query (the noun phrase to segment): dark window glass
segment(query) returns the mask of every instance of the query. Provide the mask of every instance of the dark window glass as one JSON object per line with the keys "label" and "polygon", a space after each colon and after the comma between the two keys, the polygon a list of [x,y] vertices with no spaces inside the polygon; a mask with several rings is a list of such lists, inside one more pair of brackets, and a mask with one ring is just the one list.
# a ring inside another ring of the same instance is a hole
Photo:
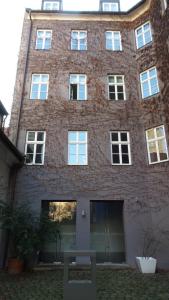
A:
{"label": "dark window glass", "polygon": [[124,100],[124,94],[122,93],[118,93],[118,100]]}
{"label": "dark window glass", "polygon": [[121,133],[121,141],[127,141],[127,133]]}
{"label": "dark window glass", "polygon": [[123,94],[123,86],[117,86],[117,91],[118,93],[122,92]]}
{"label": "dark window glass", "polygon": [[122,163],[125,164],[129,164],[129,156],[127,154],[123,154],[122,157]]}
{"label": "dark window glass", "polygon": [[118,133],[112,133],[112,141],[118,141]]}
{"label": "dark window glass", "polygon": [[70,98],[72,100],[77,100],[77,84],[71,84]]}
{"label": "dark window glass", "polygon": [[120,159],[119,154],[113,154],[113,163],[116,164],[120,164]]}
{"label": "dark window glass", "polygon": [[112,149],[113,155],[115,153],[119,153],[119,145],[112,145]]}
{"label": "dark window glass", "polygon": [[36,156],[35,163],[40,164],[42,163],[42,154],[36,154]]}
{"label": "dark window glass", "polygon": [[124,154],[128,154],[128,145],[121,145],[122,153]]}

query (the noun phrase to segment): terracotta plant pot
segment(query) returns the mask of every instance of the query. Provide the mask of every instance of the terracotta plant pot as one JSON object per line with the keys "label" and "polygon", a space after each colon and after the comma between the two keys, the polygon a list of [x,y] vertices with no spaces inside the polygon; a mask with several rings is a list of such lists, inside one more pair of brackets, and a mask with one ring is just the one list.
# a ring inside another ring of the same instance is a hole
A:
{"label": "terracotta plant pot", "polygon": [[11,274],[18,274],[22,273],[23,269],[23,261],[20,260],[16,258],[11,258],[13,259],[9,259],[8,262],[8,273]]}

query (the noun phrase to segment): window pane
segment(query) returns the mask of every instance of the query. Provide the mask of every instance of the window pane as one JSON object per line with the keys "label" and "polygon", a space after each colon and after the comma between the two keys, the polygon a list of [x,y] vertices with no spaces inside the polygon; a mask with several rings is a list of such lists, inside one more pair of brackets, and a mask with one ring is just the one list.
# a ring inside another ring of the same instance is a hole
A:
{"label": "window pane", "polygon": [[147,31],[144,36],[145,38],[145,42],[146,44],[151,42],[151,35],[150,31]]}
{"label": "window pane", "polygon": [[167,158],[167,148],[166,144],[165,139],[158,141],[159,153],[161,162],[163,160],[167,160],[168,156]]}
{"label": "window pane", "polygon": [[85,142],[86,140],[87,135],[86,132],[79,132],[79,141],[81,141]]}
{"label": "window pane", "polygon": [[112,153],[115,154],[119,154],[119,145],[112,145]]}
{"label": "window pane", "polygon": [[127,141],[128,140],[127,137],[127,133],[121,133],[121,141]]}
{"label": "window pane", "polygon": [[148,140],[153,139],[155,138],[154,129],[151,129],[147,131]]}
{"label": "window pane", "polygon": [[42,82],[46,83],[45,82],[47,83],[49,78],[49,76],[47,75],[42,75],[41,78]]}
{"label": "window pane", "polygon": [[118,51],[118,49],[119,51],[121,47],[120,46],[120,40],[115,39],[114,42],[114,50]]}
{"label": "window pane", "polygon": [[51,39],[50,38],[46,38],[45,43],[45,49],[50,49],[51,47]]}
{"label": "window pane", "polygon": [[106,49],[110,50],[114,49],[113,48],[112,40],[107,39],[106,42]]}
{"label": "window pane", "polygon": [[85,100],[85,85],[79,84],[79,100]]}
{"label": "window pane", "polygon": [[148,82],[144,82],[142,85],[143,93],[143,98],[149,97],[150,95],[149,85]]}
{"label": "window pane", "polygon": [[37,48],[38,49],[42,49],[43,47],[43,39],[40,39],[40,37],[37,41],[36,49]]}
{"label": "window pane", "polygon": [[45,92],[41,92],[40,95],[40,99],[42,100],[46,100],[47,98],[47,93]]}
{"label": "window pane", "polygon": [[68,138],[69,136],[69,142],[76,142],[77,140],[77,133],[75,132],[69,132]]}
{"label": "window pane", "polygon": [[156,128],[156,131],[157,137],[163,137],[164,135],[164,128],[162,127],[158,127],[160,128]]}
{"label": "window pane", "polygon": [[122,93],[118,93],[118,100],[124,100],[124,94]]}
{"label": "window pane", "polygon": [[113,163],[116,164],[120,164],[120,158],[118,154],[113,154]]}
{"label": "window pane", "polygon": [[152,95],[158,93],[159,92],[157,78],[154,78],[150,80],[151,89],[151,93]]}
{"label": "window pane", "polygon": [[86,155],[86,145],[79,145],[79,155]]}
{"label": "window pane", "polygon": [[37,154],[39,154],[43,153],[43,144],[37,144],[36,151]]}
{"label": "window pane", "polygon": [[70,89],[70,99],[73,100],[77,100],[77,84],[71,84]]}
{"label": "window pane", "polygon": [[77,164],[76,155],[69,155],[69,164],[74,165],[76,165]]}
{"label": "window pane", "polygon": [[117,86],[117,91],[118,93],[121,92],[119,93],[123,92],[123,86],[121,85],[122,86]]}
{"label": "window pane", "polygon": [[74,144],[70,144],[69,147],[69,154],[71,155],[75,155],[76,153],[76,145]]}
{"label": "window pane", "polygon": [[115,93],[109,93],[109,99],[112,100],[116,100],[116,96]]}
{"label": "window pane", "polygon": [[33,154],[26,154],[26,164],[29,164],[33,163]]}
{"label": "window pane", "polygon": [[36,164],[42,164],[42,160],[43,156],[42,154],[36,154],[35,161]]}
{"label": "window pane", "polygon": [[113,76],[109,76],[108,79],[109,79],[109,83],[114,83],[115,81],[115,77]]}
{"label": "window pane", "polygon": [[141,74],[141,80],[144,81],[148,79],[148,72],[145,72]]}
{"label": "window pane", "polygon": [[117,83],[123,83],[123,77],[121,76],[117,76]]}
{"label": "window pane", "polygon": [[123,154],[122,157],[122,163],[125,164],[129,164],[129,156],[125,154]]}
{"label": "window pane", "polygon": [[38,83],[40,80],[40,75],[34,75],[32,76],[32,80],[34,83]]}
{"label": "window pane", "polygon": [[34,152],[34,144],[27,144],[27,148],[26,153],[29,154],[33,154]]}
{"label": "window pane", "polygon": [[80,43],[80,50],[86,50],[87,49],[86,45],[86,41],[85,40],[81,40]]}
{"label": "window pane", "polygon": [[137,30],[137,35],[143,34],[142,33],[142,27],[138,29]]}
{"label": "window pane", "polygon": [[146,24],[144,24],[144,29],[145,31],[150,29],[150,24],[148,23]]}
{"label": "window pane", "polygon": [[80,75],[79,78],[79,83],[85,83],[86,79],[86,76],[84,75]]}
{"label": "window pane", "polygon": [[34,141],[35,139],[35,132],[29,132],[28,135],[28,141]]}
{"label": "window pane", "polygon": [[72,40],[72,44],[71,49],[74,50],[78,50],[78,40]]}
{"label": "window pane", "polygon": [[144,44],[143,35],[139,35],[141,36],[138,36],[137,40],[138,44],[138,48],[140,48],[144,46]]}
{"label": "window pane", "polygon": [[154,142],[150,142],[149,145],[150,159],[151,162],[154,163],[152,162],[157,162],[158,160],[157,156],[157,152],[156,143]]}
{"label": "window pane", "polygon": [[79,155],[78,157],[78,161],[79,165],[86,165],[87,164],[86,155]]}
{"label": "window pane", "polygon": [[73,84],[77,84],[78,82],[78,76],[76,75],[71,75],[70,78],[70,83]]}
{"label": "window pane", "polygon": [[112,133],[112,141],[118,141],[118,133]]}
{"label": "window pane", "polygon": [[128,154],[128,145],[121,145],[121,149],[123,154]]}

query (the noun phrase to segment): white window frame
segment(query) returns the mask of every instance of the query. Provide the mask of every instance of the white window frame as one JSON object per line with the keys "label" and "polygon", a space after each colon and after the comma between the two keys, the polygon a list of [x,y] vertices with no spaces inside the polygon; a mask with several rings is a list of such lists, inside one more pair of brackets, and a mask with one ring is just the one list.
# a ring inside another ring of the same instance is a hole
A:
{"label": "white window frame", "polygon": [[[113,2],[115,3],[111,2],[103,2],[102,5],[102,10],[105,12],[118,12],[119,10],[119,8],[118,3]],[[105,10],[105,6],[108,5],[109,9],[107,10]],[[113,5],[116,6],[116,9],[115,9],[110,8],[114,6]]]}
{"label": "white window frame", "polygon": [[[141,87],[142,99],[146,99],[150,97],[154,97],[153,96],[158,94],[160,92],[159,85],[158,76],[157,69],[155,66],[151,68],[144,71],[145,72],[140,73],[140,81]],[[150,80],[153,78],[157,78],[157,82],[158,92],[154,94],[152,94],[152,88],[151,90]],[[149,90],[150,94],[146,97],[144,97],[143,87],[143,83],[145,82],[148,82]],[[150,77],[150,75],[149,75],[151,70],[153,70],[154,68],[156,72],[156,76]],[[147,78],[148,77],[146,80],[142,80],[142,74],[143,74],[146,73],[148,74]]]}
{"label": "white window frame", "polygon": [[[45,150],[46,138],[46,131],[27,131],[26,136],[25,151],[25,155],[27,155],[27,146],[28,144],[32,144],[35,145],[34,148],[33,158],[33,162],[31,163],[26,163],[27,166],[28,165],[44,165]],[[43,150],[42,163],[35,163],[36,153],[37,145],[39,144],[43,145]],[[37,141],[37,137],[38,133],[44,133],[44,141]],[[35,133],[35,140],[33,141],[28,141],[28,137],[29,133]],[[25,161],[26,162],[26,158]]]}
{"label": "white window frame", "polygon": [[[49,83],[49,74],[32,74],[31,85],[30,99],[33,100],[39,100],[44,101],[48,99]],[[39,84],[38,91],[38,95],[37,99],[32,98],[32,94],[33,90],[32,90],[34,82],[33,81],[33,76],[40,76],[40,80],[38,84]],[[42,82],[42,77],[43,75],[48,76],[48,80],[46,84],[47,84],[46,98],[44,99],[42,99],[40,98],[41,88],[40,88],[42,84],[44,84],[43,80]]]}
{"label": "white window frame", "polygon": [[[87,31],[85,30],[72,30],[71,33],[71,50],[78,51],[86,51],[87,49]],[[86,49],[82,50],[80,48],[80,39],[81,41],[80,37],[80,33],[85,33],[86,35]],[[78,48],[77,49],[73,49],[72,46],[72,39],[73,41],[72,34],[74,33],[78,33],[78,39],[77,37],[78,44]]]}
{"label": "white window frame", "polygon": [[[106,50],[111,51],[115,51],[119,52],[117,51],[122,51],[122,45],[121,32],[119,31],[107,31],[105,32],[106,44]],[[119,34],[120,48],[121,49],[117,50],[115,48],[115,38],[114,38],[116,33],[117,33]],[[107,48],[107,40],[111,40],[112,42],[112,48],[110,49]],[[112,38],[111,39],[107,39],[107,33],[111,33],[112,34]]]}
{"label": "white window frame", "polygon": [[[130,136],[130,132],[128,131],[111,131],[110,134],[110,139],[111,155],[111,163],[112,165],[123,166],[127,166],[131,165],[131,147]],[[119,153],[120,161],[119,165],[118,163],[113,163],[113,156],[112,149],[112,145],[117,145],[121,146],[119,147]],[[123,145],[127,145],[128,147],[128,151],[129,163],[127,164],[122,163],[122,152],[121,147]],[[127,133],[127,141],[121,141],[121,139],[120,134],[122,133]],[[118,133],[118,141],[112,141],[112,133]]]}
{"label": "white window frame", "polygon": [[[111,101],[126,101],[126,93],[125,84],[124,75],[119,75],[109,74],[108,77],[108,99]],[[117,86],[123,86],[123,90],[124,98],[123,100],[119,99],[118,98]],[[109,85],[110,86],[115,86],[115,97],[116,99],[114,100],[110,99]],[[115,79],[115,83],[110,83],[109,81],[109,77],[114,77]],[[117,77],[121,77],[123,82],[121,83],[117,83]]]}
{"label": "white window frame", "polygon": [[[72,101],[86,101],[87,99],[87,75],[83,74],[70,74],[69,79],[69,100]],[[77,99],[71,99],[71,76],[77,76],[78,80],[77,81]],[[79,99],[79,78],[80,76],[84,76],[85,78],[85,84],[84,82],[85,90],[85,95],[84,99]]]}
{"label": "white window frame", "polygon": [[[72,166],[76,165],[80,166],[84,166],[88,165],[88,132],[86,131],[82,131],[82,130],[80,131],[68,131],[68,165]],[[80,164],[79,161],[79,145],[86,145],[86,163],[84,164]],[[69,149],[70,145],[76,145],[76,164],[71,164],[69,161]],[[71,132],[76,133],[76,142],[74,141],[69,141],[69,133],[73,133]],[[84,141],[79,141],[79,133],[81,133],[82,132],[86,134],[86,140]]]}
{"label": "white window frame", "polygon": [[167,0],[163,0],[164,4],[164,10],[166,10],[168,5]]}
{"label": "white window frame", "polygon": [[[46,10],[53,10],[55,9],[53,8],[54,4],[58,3],[57,4],[58,8],[56,9],[55,10],[60,10],[60,1],[44,1],[43,5],[43,9]],[[50,9],[46,9],[46,4],[50,4]]]}
{"label": "white window frame", "polygon": [[[36,50],[47,50],[51,49],[51,47],[49,48],[45,48],[45,44],[47,36],[46,37],[47,33],[49,33],[50,31],[51,35],[51,44],[52,42],[52,30],[44,29],[39,29],[37,30],[36,41]],[[38,40],[38,34],[39,32],[43,32],[43,38],[42,36],[43,41],[42,48],[37,48]]]}
{"label": "white window frame", "polygon": [[[168,151],[168,147],[166,137],[165,129],[164,125],[162,125],[157,127],[156,127],[148,129],[147,131],[146,129],[146,141],[147,146],[148,160],[150,165],[160,163],[165,162],[169,160]],[[158,141],[160,141],[161,140],[165,140],[165,142],[167,153],[167,159],[164,160],[160,160],[160,154],[159,150]],[[150,142],[155,142],[156,146],[157,154],[157,161],[155,162],[151,162],[151,159],[149,147],[149,143],[152,143]],[[161,137],[157,137],[157,129],[159,128],[163,128],[163,136]],[[149,139],[148,136],[148,131],[152,130],[152,129],[154,130],[154,134],[155,138]]]}
{"label": "white window frame", "polygon": [[[143,24],[137,28],[135,29],[135,33],[136,43],[137,49],[140,49],[151,43],[153,40],[152,34],[152,30],[150,21],[147,21],[147,22]],[[145,32],[146,32],[149,31],[150,31],[151,39],[151,41],[147,43],[146,44],[145,37]],[[140,46],[139,48],[138,41],[138,36],[139,36],[142,35],[143,37],[143,44],[144,42],[143,46]],[[149,30],[144,31],[146,30],[144,30],[144,26],[146,25],[149,24]],[[140,34],[137,33],[138,29],[139,30],[142,29],[142,33]]]}

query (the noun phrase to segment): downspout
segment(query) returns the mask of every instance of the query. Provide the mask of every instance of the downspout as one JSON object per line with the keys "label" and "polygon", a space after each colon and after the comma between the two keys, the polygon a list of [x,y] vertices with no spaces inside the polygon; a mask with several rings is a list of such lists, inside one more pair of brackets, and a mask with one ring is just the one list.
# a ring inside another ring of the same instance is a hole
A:
{"label": "downspout", "polygon": [[31,35],[32,29],[32,21],[31,14],[32,10],[31,9],[27,9],[27,11],[29,14],[30,25],[28,41],[26,53],[26,62],[25,64],[24,75],[22,89],[21,101],[20,103],[19,116],[17,126],[17,130],[16,143],[16,147],[18,147],[19,131],[20,122],[21,118],[21,114],[23,105],[24,95],[25,84],[26,80],[26,76],[28,65],[28,59],[30,48]]}

